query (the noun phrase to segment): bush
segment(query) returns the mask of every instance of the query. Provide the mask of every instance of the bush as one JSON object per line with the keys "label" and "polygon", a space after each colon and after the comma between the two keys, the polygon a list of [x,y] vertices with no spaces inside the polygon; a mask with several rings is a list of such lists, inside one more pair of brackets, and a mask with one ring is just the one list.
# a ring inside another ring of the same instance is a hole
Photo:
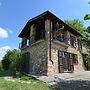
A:
{"label": "bush", "polygon": [[32,77],[29,77],[24,75],[22,76],[21,76],[20,80],[22,80],[26,81],[32,79]]}
{"label": "bush", "polygon": [[20,65],[22,61],[21,60],[21,52],[19,50],[13,49],[15,50],[11,50],[7,51],[7,52],[4,56],[2,62],[3,69],[6,70],[16,71],[20,72],[21,68],[21,65]]}
{"label": "bush", "polygon": [[10,66],[11,62],[9,59],[5,59],[0,62],[2,62],[2,66],[4,70],[8,70]]}
{"label": "bush", "polygon": [[83,61],[86,68],[86,70],[90,70],[90,55],[85,53],[82,53]]}
{"label": "bush", "polygon": [[0,72],[2,69],[2,63],[0,61]]}

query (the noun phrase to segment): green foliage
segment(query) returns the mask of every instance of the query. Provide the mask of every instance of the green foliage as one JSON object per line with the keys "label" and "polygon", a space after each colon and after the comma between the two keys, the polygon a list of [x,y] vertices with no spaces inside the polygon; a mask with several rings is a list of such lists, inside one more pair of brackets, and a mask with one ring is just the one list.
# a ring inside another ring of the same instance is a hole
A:
{"label": "green foliage", "polygon": [[0,72],[2,69],[2,64],[0,60]]}
{"label": "green foliage", "polygon": [[0,73],[0,77],[9,76],[13,76],[13,73],[12,72],[8,70],[9,71],[5,70],[7,71],[4,70],[1,70]]}
{"label": "green foliage", "polygon": [[89,20],[90,18],[90,14],[86,14],[84,17],[84,20]]}
{"label": "green foliage", "polygon": [[85,36],[87,37],[82,38],[82,41],[85,46],[90,49],[90,37]]}
{"label": "green foliage", "polygon": [[85,53],[82,53],[82,55],[85,67],[86,67],[86,70],[90,70],[90,55]]}
{"label": "green foliage", "polygon": [[3,59],[2,61],[2,65],[4,70],[8,70],[10,66],[11,62],[9,59]]}
{"label": "green foliage", "polygon": [[19,78],[15,79],[17,78],[13,79],[15,78],[11,79],[15,81],[10,81],[6,80],[2,77],[0,77],[0,90],[56,90],[54,89],[46,84],[46,83],[43,82],[38,80],[33,80],[32,78],[32,82],[30,79],[30,83],[25,83],[28,81],[23,82],[25,81],[20,80],[20,82],[18,82]]}
{"label": "green foliage", "polygon": [[87,34],[87,30],[84,26],[83,21],[82,23],[79,19],[76,19],[72,20],[65,20],[65,23],[69,25],[71,27],[80,32],[81,34],[86,35]]}
{"label": "green foliage", "polygon": [[[4,57],[3,57],[2,64],[3,64],[3,68],[8,70],[9,69],[9,70],[16,70],[16,71],[20,71],[21,54],[20,51],[15,49],[14,50],[9,50],[9,51],[8,50]],[[5,66],[7,66],[5,67]],[[6,68],[6,67],[8,67]]]}
{"label": "green foliage", "polygon": [[90,32],[90,26],[88,26],[87,31],[89,34]]}
{"label": "green foliage", "polygon": [[[84,20],[89,20],[90,18],[90,14],[87,14],[84,16]],[[88,3],[90,6],[90,1]]]}
{"label": "green foliage", "polygon": [[22,76],[21,76],[20,80],[25,80],[25,81],[33,79],[31,78],[33,77],[29,77],[24,75]]}
{"label": "green foliage", "polygon": [[90,4],[90,1],[87,3]]}

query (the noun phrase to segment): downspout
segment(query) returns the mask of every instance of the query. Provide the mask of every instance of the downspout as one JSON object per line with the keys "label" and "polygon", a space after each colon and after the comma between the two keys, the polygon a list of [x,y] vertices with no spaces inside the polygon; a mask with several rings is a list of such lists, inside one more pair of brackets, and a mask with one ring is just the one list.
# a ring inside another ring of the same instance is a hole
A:
{"label": "downspout", "polygon": [[51,24],[51,19],[50,21],[50,38],[49,49],[49,59],[52,63],[53,65],[53,62],[51,58],[51,32],[52,34],[51,29],[52,29]]}

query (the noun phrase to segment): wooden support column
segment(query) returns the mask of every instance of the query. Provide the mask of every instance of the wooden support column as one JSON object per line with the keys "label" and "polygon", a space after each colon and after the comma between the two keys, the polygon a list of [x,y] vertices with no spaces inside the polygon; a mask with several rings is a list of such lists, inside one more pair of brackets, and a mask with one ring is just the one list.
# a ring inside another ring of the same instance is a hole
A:
{"label": "wooden support column", "polygon": [[66,30],[65,37],[65,42],[70,45],[70,33],[67,31]]}
{"label": "wooden support column", "polygon": [[32,26],[31,24],[30,36],[30,44],[34,43],[35,41],[35,33],[36,29],[34,23]]}

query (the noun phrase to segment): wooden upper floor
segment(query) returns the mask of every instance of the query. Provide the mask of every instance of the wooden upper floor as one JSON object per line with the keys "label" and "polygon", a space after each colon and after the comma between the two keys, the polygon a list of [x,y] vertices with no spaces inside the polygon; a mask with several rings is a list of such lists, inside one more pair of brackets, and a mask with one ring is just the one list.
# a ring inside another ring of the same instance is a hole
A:
{"label": "wooden upper floor", "polygon": [[46,42],[50,42],[56,40],[60,42],[71,46],[72,47],[76,48],[78,44],[78,48],[81,48],[82,47],[80,39],[83,37],[79,32],[69,26],[60,19],[51,13],[52,12],[47,11],[29,20],[19,35],[20,38],[21,36],[22,40],[20,46],[21,50],[23,48],[25,48],[42,39],[48,41]]}

